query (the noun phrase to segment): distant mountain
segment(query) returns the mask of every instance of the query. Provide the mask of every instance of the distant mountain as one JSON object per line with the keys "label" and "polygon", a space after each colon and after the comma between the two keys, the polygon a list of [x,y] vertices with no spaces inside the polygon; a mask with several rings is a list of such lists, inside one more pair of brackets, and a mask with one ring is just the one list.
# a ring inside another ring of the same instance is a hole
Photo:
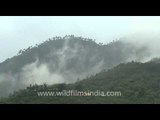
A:
{"label": "distant mountain", "polygon": [[[26,89],[15,92],[7,98],[4,98],[0,100],[1,103],[32,103],[37,104],[41,103],[50,104],[50,103],[55,104],[61,104],[63,103],[68,104],[72,104],[77,103],[84,104],[88,103],[89,104],[93,104],[97,103],[104,104],[123,104],[121,103],[130,104],[159,104],[160,102],[160,73],[159,75],[160,69],[160,63],[155,62],[153,61],[149,61],[151,62],[143,63],[135,62],[131,62],[124,64],[124,63],[106,71],[105,70],[93,76],[84,79],[75,83],[71,84],[63,84],[49,85],[47,86],[46,84],[42,85],[35,85],[31,86]],[[49,90],[60,91],[67,90],[90,91],[94,91],[99,90],[104,92],[111,91],[117,91],[121,92],[121,96],[80,96],[76,97],[70,96],[38,96],[37,92],[47,91],[51,91]]]}
{"label": "distant mountain", "polygon": [[99,72],[103,70],[107,70],[121,63],[125,63],[133,60],[136,61],[145,61],[147,57],[151,54],[147,46],[138,46],[122,40],[118,41],[114,41],[108,44],[97,43],[93,40],[88,38],[76,37],[73,35],[69,35],[64,37],[55,37],[33,47],[31,46],[26,49],[19,51],[18,55],[11,58],[6,59],[4,62],[0,63],[0,96],[5,96],[14,91],[15,90],[22,89],[30,85],[35,83],[39,85],[45,83],[49,84],[64,83],[72,83],[77,81],[77,80],[86,78],[87,76],[94,75]]}

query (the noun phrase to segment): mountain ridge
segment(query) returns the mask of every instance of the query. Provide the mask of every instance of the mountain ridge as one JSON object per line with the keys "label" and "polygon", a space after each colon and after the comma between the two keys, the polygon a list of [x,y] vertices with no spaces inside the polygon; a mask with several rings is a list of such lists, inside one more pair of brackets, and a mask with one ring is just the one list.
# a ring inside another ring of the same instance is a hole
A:
{"label": "mountain ridge", "polygon": [[140,61],[144,59],[150,55],[150,52],[146,46],[137,46],[121,41],[114,41],[110,43],[105,45],[96,43],[95,40],[88,38],[76,37],[73,35],[62,37],[54,37],[38,45],[31,47],[31,46],[24,50],[19,51],[18,55],[6,60],[0,64],[0,88],[1,92],[0,95],[10,94],[9,93],[15,90],[27,87],[30,84],[41,84],[45,83],[49,84],[64,83],[72,83],[77,81],[77,79],[82,79],[88,76],[93,75],[99,72],[104,69],[109,69],[121,63],[129,62],[133,60]]}

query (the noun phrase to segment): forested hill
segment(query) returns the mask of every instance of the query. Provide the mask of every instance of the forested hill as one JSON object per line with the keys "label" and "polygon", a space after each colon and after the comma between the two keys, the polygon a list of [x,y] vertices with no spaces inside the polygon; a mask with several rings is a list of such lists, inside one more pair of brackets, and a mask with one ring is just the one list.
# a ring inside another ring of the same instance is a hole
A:
{"label": "forested hill", "polygon": [[[12,73],[16,73],[21,71],[24,66],[32,63],[38,60],[39,64],[45,63],[49,64],[53,67],[49,69],[54,70],[58,68],[62,58],[65,59],[65,65],[66,65],[64,69],[69,69],[73,68],[74,70],[78,72],[77,67],[79,68],[79,71],[83,71],[88,69],[92,67],[101,61],[104,61],[105,67],[111,67],[122,62],[124,62],[133,58],[138,61],[143,60],[143,58],[149,55],[149,50],[148,52],[147,47],[143,46],[138,47],[128,43],[126,43],[122,41],[114,41],[108,44],[98,43],[97,43],[93,40],[88,38],[76,37],[72,35],[68,36],[62,37],[55,37],[51,39],[47,40],[39,45],[37,44],[33,47],[31,46],[26,49],[20,50],[17,55],[11,58],[6,59],[4,62],[0,63],[0,73],[5,73],[10,71]],[[53,66],[56,65],[58,66]]]}
{"label": "forested hill", "polygon": [[[33,103],[37,104],[40,103],[51,104],[49,103],[58,104],[62,103],[66,104],[81,103],[79,104],[91,103],[89,104],[100,103],[104,103],[111,104],[118,103],[116,104],[129,103],[127,104],[136,103],[140,104],[149,103],[153,103],[155,104],[160,103],[160,73],[160,64],[159,59],[153,59],[152,61],[145,63],[134,62],[130,62],[125,64],[120,64],[117,66],[113,68],[108,70],[109,71],[104,70],[97,74],[86,78],[73,84],[64,84],[48,85],[48,86],[45,84],[40,86],[36,85],[31,86],[26,89],[22,90],[20,90],[11,95],[7,98],[1,99],[1,103]],[[121,92],[121,96],[102,96],[91,96],[80,96],[76,97],[70,96],[57,96],[59,97],[39,96],[37,95],[37,91],[48,91],[51,90],[56,90],[60,91],[67,90],[73,90],[86,91],[88,90],[93,91],[100,90],[105,92],[108,91],[119,91]]]}
{"label": "forested hill", "polygon": [[93,40],[88,38],[76,37],[72,35],[69,35],[64,37],[55,37],[48,40],[40,44],[33,47],[31,46],[26,49],[20,50],[16,56],[9,58],[0,64],[0,96],[6,96],[15,90],[21,89],[26,87],[32,84],[41,84],[45,83],[49,84],[64,83],[72,83],[77,81],[77,79],[82,79],[88,76],[93,75],[99,72],[104,69],[109,69],[121,63],[125,63],[133,60],[138,61],[142,61],[146,59],[150,54],[149,49],[145,46],[138,46],[128,43],[122,41],[114,41],[108,44],[97,43]]}

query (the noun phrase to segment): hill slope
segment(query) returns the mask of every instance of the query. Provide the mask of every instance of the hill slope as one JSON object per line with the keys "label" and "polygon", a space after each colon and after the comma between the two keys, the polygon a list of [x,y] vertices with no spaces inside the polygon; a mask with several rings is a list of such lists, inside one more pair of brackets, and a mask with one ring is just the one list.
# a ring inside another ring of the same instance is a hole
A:
{"label": "hill slope", "polygon": [[[139,103],[137,104],[146,103],[160,103],[160,73],[159,75],[160,69],[160,63],[154,60],[149,62],[145,63],[132,62],[124,64],[120,64],[112,69],[105,71],[105,70],[99,73],[94,76],[89,77],[73,84],[61,84],[51,85],[47,86],[47,85],[40,86],[36,85],[28,87],[27,89],[16,92],[12,95],[11,95],[7,98],[1,99],[1,103],[32,103],[36,104],[41,103],[49,104],[52,103],[56,104],[65,103],[70,104],[75,103],[79,103],[83,104],[88,103],[92,104],[97,103],[106,103],[110,104],[115,103],[119,104],[124,103]],[[110,91],[117,91],[121,92],[121,96],[87,96],[54,96],[38,96],[37,92],[48,91],[52,91],[50,90],[59,91],[67,90],[90,91],[95,91],[97,90],[105,92]]]}

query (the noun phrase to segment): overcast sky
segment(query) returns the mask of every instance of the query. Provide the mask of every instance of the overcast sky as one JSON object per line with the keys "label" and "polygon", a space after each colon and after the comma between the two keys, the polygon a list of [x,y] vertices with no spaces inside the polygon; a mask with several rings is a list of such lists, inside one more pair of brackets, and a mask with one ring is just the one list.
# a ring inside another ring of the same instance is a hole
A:
{"label": "overcast sky", "polygon": [[132,34],[136,32],[153,31],[160,31],[160,17],[148,16],[149,17],[132,16],[134,17],[128,16],[74,16],[34,16],[36,17],[30,16],[4,16],[6,17],[2,16],[0,18],[0,62],[4,61],[7,58],[9,58],[17,54],[17,52],[21,49],[26,48],[31,45],[33,46],[36,44],[55,36],[63,36],[72,34],[76,36],[88,37],[91,38],[96,39],[97,42],[100,42],[107,43],[113,40],[118,39],[129,34]]}

